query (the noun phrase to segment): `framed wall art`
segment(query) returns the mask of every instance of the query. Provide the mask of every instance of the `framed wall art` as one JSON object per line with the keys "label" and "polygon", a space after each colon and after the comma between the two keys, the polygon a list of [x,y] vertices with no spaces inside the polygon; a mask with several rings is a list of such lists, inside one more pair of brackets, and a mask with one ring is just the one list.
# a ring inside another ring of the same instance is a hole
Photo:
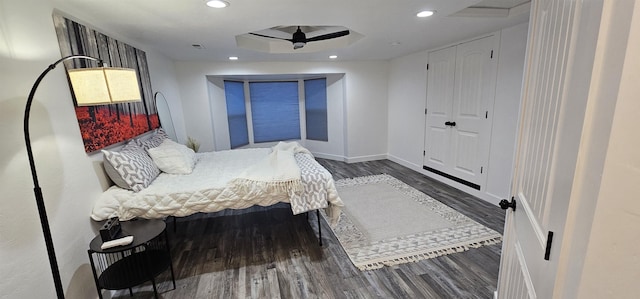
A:
{"label": "framed wall art", "polygon": [[[135,69],[138,76],[142,101],[134,103],[124,103],[94,106],[76,106],[75,110],[86,153],[95,152],[110,145],[124,141],[159,127],[159,120],[156,106],[153,96],[145,52],[58,14],[54,13],[53,17],[62,57],[73,55],[85,55],[101,59],[107,65],[111,67],[122,67]],[[70,60],[64,62],[66,69],[93,67],[99,67],[96,62],[85,60]]]}

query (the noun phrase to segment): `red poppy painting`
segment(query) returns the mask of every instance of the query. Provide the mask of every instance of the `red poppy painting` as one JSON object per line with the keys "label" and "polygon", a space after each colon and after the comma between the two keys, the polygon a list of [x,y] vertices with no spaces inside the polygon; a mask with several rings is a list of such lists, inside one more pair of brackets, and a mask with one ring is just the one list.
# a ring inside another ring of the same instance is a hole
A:
{"label": "red poppy painting", "polygon": [[149,131],[149,128],[159,128],[159,119],[157,113],[150,115],[143,113],[128,112],[117,106],[123,106],[128,104],[115,104],[110,105],[83,107],[76,107],[76,114],[84,143],[86,152],[92,152],[100,149],[112,144],[124,141]]}

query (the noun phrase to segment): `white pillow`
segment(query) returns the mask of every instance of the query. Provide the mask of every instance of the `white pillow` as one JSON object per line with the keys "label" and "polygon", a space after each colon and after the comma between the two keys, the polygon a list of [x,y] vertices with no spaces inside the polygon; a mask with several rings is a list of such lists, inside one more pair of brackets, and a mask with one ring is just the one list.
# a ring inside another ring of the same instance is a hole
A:
{"label": "white pillow", "polygon": [[174,174],[187,174],[191,173],[195,164],[195,152],[184,145],[175,142],[169,139],[164,139],[160,145],[156,147],[147,149],[147,151],[155,164],[163,172]]}

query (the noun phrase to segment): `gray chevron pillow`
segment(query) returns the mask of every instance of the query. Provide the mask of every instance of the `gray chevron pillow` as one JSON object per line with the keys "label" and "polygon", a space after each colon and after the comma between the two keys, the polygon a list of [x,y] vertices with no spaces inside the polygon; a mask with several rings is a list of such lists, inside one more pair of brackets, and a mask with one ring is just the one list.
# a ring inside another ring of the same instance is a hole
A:
{"label": "gray chevron pillow", "polygon": [[160,171],[146,152],[134,143],[129,143],[120,151],[101,150],[104,155],[104,164],[108,174],[118,186],[138,192],[147,187],[160,173]]}
{"label": "gray chevron pillow", "polygon": [[135,140],[136,144],[144,150],[149,150],[147,149],[158,147],[164,140],[169,138],[165,131],[161,128],[160,128],[153,132],[149,137],[145,139],[139,138]]}

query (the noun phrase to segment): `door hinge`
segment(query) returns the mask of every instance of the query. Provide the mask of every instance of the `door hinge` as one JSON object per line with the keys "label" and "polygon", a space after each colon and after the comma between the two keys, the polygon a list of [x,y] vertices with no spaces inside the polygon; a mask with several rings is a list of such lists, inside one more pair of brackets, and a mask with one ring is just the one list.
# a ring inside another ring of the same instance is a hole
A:
{"label": "door hinge", "polygon": [[423,156],[426,156],[426,151],[423,151]]}
{"label": "door hinge", "polygon": [[490,59],[493,59],[493,56],[494,50],[491,50]]}
{"label": "door hinge", "polygon": [[488,117],[488,111],[486,111],[485,114],[485,119],[489,118]]}
{"label": "door hinge", "polygon": [[425,115],[426,115],[428,111],[428,110],[426,107],[424,111]]}
{"label": "door hinge", "polygon": [[426,67],[427,70],[429,70],[429,64],[427,64]]}
{"label": "door hinge", "polygon": [[545,252],[544,259],[548,261],[550,258],[550,254],[553,238],[554,233],[551,231],[548,232],[546,247]]}
{"label": "door hinge", "polygon": [[481,167],[480,172],[482,175],[483,171],[483,167]]}

